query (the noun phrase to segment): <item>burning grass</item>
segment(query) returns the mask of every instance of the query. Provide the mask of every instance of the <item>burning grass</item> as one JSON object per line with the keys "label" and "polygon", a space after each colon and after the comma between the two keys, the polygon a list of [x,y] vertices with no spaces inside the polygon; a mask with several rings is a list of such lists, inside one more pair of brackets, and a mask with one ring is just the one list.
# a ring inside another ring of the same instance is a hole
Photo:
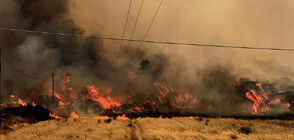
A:
{"label": "burning grass", "polygon": [[[63,80],[53,94],[50,85],[45,86],[48,88],[48,96],[54,96],[54,103],[58,110],[59,114],[64,114],[69,116],[71,112],[76,112],[77,114],[88,114],[89,111],[92,114],[100,114],[108,116],[112,114],[144,113],[145,112],[177,112],[220,113],[228,115],[232,112],[240,114],[255,115],[281,114],[294,112],[294,91],[285,91],[279,90],[278,86],[272,83],[253,81],[242,79],[239,83],[229,87],[232,93],[232,96],[225,97],[219,96],[225,99],[225,101],[219,102],[202,97],[202,99],[197,97],[197,92],[192,90],[193,88],[189,87],[181,88],[175,87],[167,82],[156,82],[152,83],[151,89],[146,91],[151,93],[146,94],[136,93],[135,88],[125,93],[115,96],[117,91],[114,90],[110,87],[101,87],[94,85],[85,85],[83,89],[77,90],[72,86],[71,81],[73,79],[73,75],[68,73],[63,73]],[[227,91],[222,91],[218,94],[227,93]]]}

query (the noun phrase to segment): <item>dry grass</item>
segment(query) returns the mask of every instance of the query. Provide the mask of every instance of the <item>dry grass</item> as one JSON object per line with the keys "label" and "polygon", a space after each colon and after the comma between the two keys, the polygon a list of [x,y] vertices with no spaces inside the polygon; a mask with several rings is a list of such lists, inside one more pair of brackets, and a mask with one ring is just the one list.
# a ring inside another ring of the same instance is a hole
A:
{"label": "dry grass", "polygon": [[[19,129],[17,125],[12,128],[17,129],[5,135],[0,135],[1,139],[11,140],[20,139],[49,139],[53,140],[68,139],[192,139],[266,139],[274,139],[289,140],[294,138],[294,121],[276,120],[244,120],[225,118],[206,118],[202,119],[190,118],[161,119],[153,118],[145,118],[134,120],[113,120],[109,123],[91,119],[74,119],[64,119],[44,121],[33,124],[25,124]],[[252,133],[246,134],[239,131],[243,127],[252,129]]]}
{"label": "dry grass", "polygon": [[9,139],[13,140],[18,139],[49,139],[54,140],[54,139],[58,140],[63,139],[99,139],[103,138],[114,139],[130,139],[131,128],[127,127],[129,121],[123,120],[115,120],[110,123],[106,123],[103,121],[99,122],[98,120],[88,119],[90,120],[80,119],[74,119],[59,119],[40,122],[36,124],[27,125],[27,126],[9,133],[5,135],[0,136],[1,139]]}

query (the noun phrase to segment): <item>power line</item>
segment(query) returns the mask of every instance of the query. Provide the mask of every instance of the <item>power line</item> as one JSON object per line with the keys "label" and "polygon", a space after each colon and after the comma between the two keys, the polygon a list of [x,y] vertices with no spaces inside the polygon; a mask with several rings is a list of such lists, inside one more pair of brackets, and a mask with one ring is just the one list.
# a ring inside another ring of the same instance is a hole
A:
{"label": "power line", "polygon": [[27,77],[34,79],[46,79],[50,77],[51,76],[41,77],[37,77],[31,76],[23,72],[10,63],[5,57],[1,55],[0,57],[9,65],[17,72]]}
{"label": "power line", "polygon": [[140,42],[156,44],[176,45],[192,46],[203,47],[225,48],[241,49],[258,50],[263,50],[282,51],[294,51],[294,49],[284,48],[268,48],[270,47],[261,48],[249,46],[239,46],[227,45],[209,44],[191,43],[175,42],[163,41],[145,40],[129,39],[125,39],[109,37],[88,36],[84,35],[71,34],[61,33],[45,32],[41,31],[25,30],[18,29],[4,28],[0,28],[0,30],[4,31],[21,32],[33,34],[37,34],[50,35],[58,36],[77,37],[85,38],[98,39],[107,40],[120,41],[124,40],[122,41]]}
{"label": "power line", "polygon": [[[133,35],[135,31],[137,25],[141,12],[144,2],[144,0],[142,0],[139,11],[138,10],[138,14],[133,28],[130,39],[134,38],[133,37]],[[129,41],[127,47],[126,45],[126,49],[122,58],[122,63],[124,59],[130,45],[131,41]]]}
{"label": "power line", "polygon": [[[127,14],[126,20],[123,32],[122,39],[124,39],[125,33],[127,26],[129,15],[132,3],[132,0],[130,0],[130,1]],[[122,52],[122,45],[124,40],[121,40],[119,51],[116,63],[117,65],[120,55],[121,50]]]}
{"label": "power line", "polygon": [[161,1],[154,16],[148,28],[146,33],[145,34],[143,38],[143,40],[140,44],[135,53],[139,52],[138,51],[141,47],[144,42],[143,42],[146,38],[150,30],[157,15],[159,11],[164,0],[161,0]]}

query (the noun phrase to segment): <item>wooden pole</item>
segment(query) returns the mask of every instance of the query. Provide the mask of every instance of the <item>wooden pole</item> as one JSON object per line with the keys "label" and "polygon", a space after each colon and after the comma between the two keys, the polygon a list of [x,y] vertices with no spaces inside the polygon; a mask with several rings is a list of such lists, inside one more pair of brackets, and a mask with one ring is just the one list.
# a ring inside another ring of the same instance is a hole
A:
{"label": "wooden pole", "polygon": [[2,67],[2,63],[1,59],[2,61],[1,49],[0,47],[0,107],[1,105],[0,110],[0,125],[1,127],[2,120],[1,116],[2,114],[1,115],[2,109],[2,69],[1,65]]}
{"label": "wooden pole", "polygon": [[52,73],[52,110],[54,110],[54,73]]}

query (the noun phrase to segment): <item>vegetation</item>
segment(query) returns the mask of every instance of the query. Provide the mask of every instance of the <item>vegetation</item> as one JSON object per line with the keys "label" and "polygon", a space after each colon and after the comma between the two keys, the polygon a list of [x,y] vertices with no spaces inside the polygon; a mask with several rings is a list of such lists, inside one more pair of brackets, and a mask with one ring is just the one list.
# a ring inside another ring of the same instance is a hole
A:
{"label": "vegetation", "polygon": [[239,131],[241,133],[243,133],[247,135],[251,133],[252,133],[253,130],[251,128],[247,127],[241,127]]}
{"label": "vegetation", "polygon": [[[292,139],[294,135],[293,131],[294,127],[294,120],[249,120],[225,118],[209,118],[209,123],[207,126],[205,121],[200,121],[194,118],[188,117],[180,117],[178,118],[162,118],[164,119],[156,118],[151,118],[131,119],[127,120],[117,119],[111,121],[88,119],[76,119],[75,122],[73,118],[65,119],[57,119],[39,122],[35,124],[25,124],[21,127],[17,126],[11,127],[15,130],[4,135],[0,135],[0,139],[12,140],[19,139],[95,139],[236,139],[240,140],[244,139]],[[203,118],[203,120],[208,120],[208,118]]]}

